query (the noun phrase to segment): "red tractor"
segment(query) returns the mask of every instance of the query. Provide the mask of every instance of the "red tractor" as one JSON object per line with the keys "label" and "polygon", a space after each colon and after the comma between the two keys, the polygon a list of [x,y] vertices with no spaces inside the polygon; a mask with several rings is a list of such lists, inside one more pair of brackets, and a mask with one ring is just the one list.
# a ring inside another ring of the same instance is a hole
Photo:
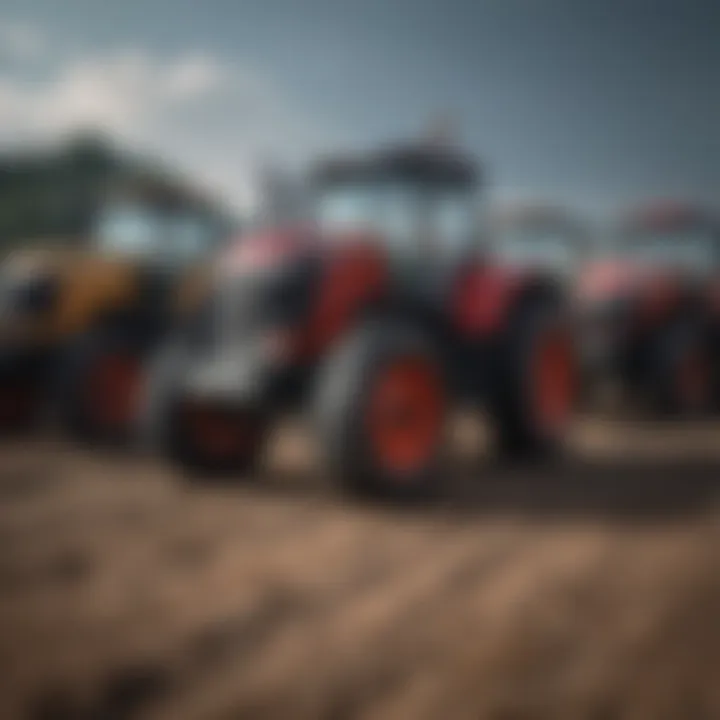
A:
{"label": "red tractor", "polygon": [[363,157],[324,163],[313,176],[313,221],[304,227],[269,230],[242,239],[218,263],[214,291],[193,333],[178,339],[160,358],[148,401],[148,425],[170,459],[193,471],[248,472],[258,460],[267,431],[278,414],[296,407],[312,407],[321,446],[332,470],[353,490],[398,497],[422,496],[436,488],[444,454],[448,414],[454,402],[488,411],[501,450],[516,456],[544,455],[561,447],[574,406],[576,370],[574,347],[557,286],[540,273],[498,267],[477,253],[476,210],[477,167],[466,157],[446,148],[402,146]]}
{"label": "red tractor", "polygon": [[621,222],[615,234],[616,240],[611,256],[586,266],[577,283],[577,299],[583,319],[583,354],[588,375],[598,381],[615,385],[626,398],[661,415],[685,416],[703,414],[717,402],[717,378],[720,318],[720,223],[710,212],[684,204],[658,203],[636,209]]}

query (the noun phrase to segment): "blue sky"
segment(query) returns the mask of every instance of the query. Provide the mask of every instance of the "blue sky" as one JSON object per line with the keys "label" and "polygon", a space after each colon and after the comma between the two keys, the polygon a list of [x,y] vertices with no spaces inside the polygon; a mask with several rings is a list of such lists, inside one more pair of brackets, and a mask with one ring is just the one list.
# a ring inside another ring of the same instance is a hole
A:
{"label": "blue sky", "polygon": [[84,125],[101,125],[130,144],[150,148],[194,172],[235,201],[250,202],[254,167],[267,158],[299,165],[322,149],[364,148],[378,142],[420,133],[439,113],[453,116],[460,140],[487,163],[493,196],[546,198],[593,209],[611,208],[646,196],[677,195],[720,201],[720,3],[715,0],[432,0],[204,0],[129,0],[119,3],[90,0],[4,0],[0,6],[0,144],[45,140]]}

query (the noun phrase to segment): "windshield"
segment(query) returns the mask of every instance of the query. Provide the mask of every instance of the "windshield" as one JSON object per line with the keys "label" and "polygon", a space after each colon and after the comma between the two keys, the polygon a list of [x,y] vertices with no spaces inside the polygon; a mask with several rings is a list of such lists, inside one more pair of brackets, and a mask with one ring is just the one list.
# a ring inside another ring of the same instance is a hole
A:
{"label": "windshield", "polygon": [[663,266],[698,273],[703,273],[714,269],[720,259],[719,251],[720,241],[710,229],[697,229],[657,231],[638,231],[628,237],[621,251],[626,256],[642,264]]}
{"label": "windshield", "polygon": [[216,238],[217,230],[210,218],[188,211],[163,211],[138,205],[125,205],[110,207],[102,213],[97,221],[96,244],[102,251],[118,254],[150,258],[169,263],[185,263],[196,259],[210,248]]}
{"label": "windshield", "polygon": [[507,228],[496,232],[492,240],[492,250],[495,255],[508,262],[516,265],[538,267],[560,273],[570,273],[574,271],[581,259],[581,250],[580,239],[568,229],[548,227],[528,227]]}
{"label": "windshield", "polygon": [[376,232],[387,242],[391,251],[400,254],[421,254],[425,251],[432,256],[447,259],[468,248],[474,236],[474,214],[473,195],[468,190],[430,186],[410,182],[389,181],[385,182],[349,184],[327,188],[319,196],[316,209],[316,216],[321,228],[330,231],[354,230]]}

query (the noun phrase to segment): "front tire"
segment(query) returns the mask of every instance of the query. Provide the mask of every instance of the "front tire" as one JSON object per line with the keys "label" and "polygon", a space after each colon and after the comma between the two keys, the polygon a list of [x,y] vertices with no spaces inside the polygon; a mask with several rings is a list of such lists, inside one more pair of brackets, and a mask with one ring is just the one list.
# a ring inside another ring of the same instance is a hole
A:
{"label": "front tire", "polygon": [[398,324],[376,322],[363,327],[343,343],[330,358],[320,374],[316,403],[320,443],[331,470],[351,492],[402,500],[417,499],[434,494],[437,490],[441,458],[444,446],[447,405],[446,389],[440,364],[430,343],[412,328]]}

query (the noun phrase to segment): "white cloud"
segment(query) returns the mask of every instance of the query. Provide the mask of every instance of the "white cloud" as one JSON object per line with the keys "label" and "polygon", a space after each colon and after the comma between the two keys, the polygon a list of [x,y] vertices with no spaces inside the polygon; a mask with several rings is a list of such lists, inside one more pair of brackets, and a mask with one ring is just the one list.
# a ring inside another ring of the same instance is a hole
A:
{"label": "white cloud", "polygon": [[53,136],[89,126],[97,127],[121,136],[135,139],[142,136],[144,129],[161,115],[185,103],[219,90],[221,75],[218,64],[210,58],[199,56],[180,57],[170,61],[160,61],[144,51],[129,50],[109,55],[71,61],[61,66],[50,76],[40,81],[0,76],[0,127],[5,136],[45,137]]}
{"label": "white cloud", "polygon": [[107,132],[132,148],[153,151],[242,206],[249,203],[255,172],[261,160],[280,159],[296,163],[327,139],[327,135],[289,104],[284,94],[259,70],[238,59],[227,61],[207,52],[197,51],[166,57],[142,48],[85,51],[84,55],[63,55],[55,44],[52,59],[48,52],[41,63],[33,63],[31,73],[20,63],[0,65],[0,147],[28,143],[44,143],[81,129],[97,129]]}
{"label": "white cloud", "polygon": [[46,39],[43,31],[38,27],[28,23],[18,22],[0,21],[0,55],[14,60],[25,61],[35,59],[42,55],[46,47]]}

